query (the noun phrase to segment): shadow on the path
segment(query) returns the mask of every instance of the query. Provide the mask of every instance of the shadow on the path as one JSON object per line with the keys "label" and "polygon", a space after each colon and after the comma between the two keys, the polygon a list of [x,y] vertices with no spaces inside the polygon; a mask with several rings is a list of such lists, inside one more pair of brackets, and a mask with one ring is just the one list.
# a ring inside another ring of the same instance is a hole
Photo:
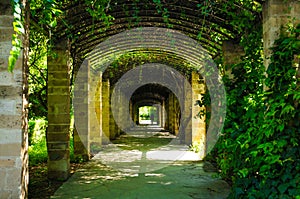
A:
{"label": "shadow on the path", "polygon": [[225,198],[228,196],[230,187],[225,181],[212,177],[216,173],[210,172],[204,172],[203,167],[204,163],[197,160],[197,155],[188,150],[188,146],[170,144],[174,137],[165,132],[155,133],[151,137],[140,136],[124,135],[109,145],[104,147],[85,167],[79,170],[65,183],[58,190],[52,198],[88,198],[92,199],[96,198],[113,199],[119,198],[130,199],[138,198],[145,199],[170,198],[174,199],[197,198],[201,198],[205,199],[212,198]]}

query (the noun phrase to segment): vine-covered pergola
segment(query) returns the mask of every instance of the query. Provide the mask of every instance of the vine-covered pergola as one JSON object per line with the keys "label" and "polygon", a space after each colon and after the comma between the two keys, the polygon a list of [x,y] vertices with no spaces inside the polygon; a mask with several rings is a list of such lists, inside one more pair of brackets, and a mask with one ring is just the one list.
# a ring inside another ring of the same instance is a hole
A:
{"label": "vine-covered pergola", "polygon": [[[229,45],[237,44],[243,35],[248,31],[239,25],[237,20],[246,19],[253,27],[261,25],[260,21],[262,17],[261,8],[261,2],[252,1],[244,4],[235,2],[228,4],[216,1],[206,1],[202,2],[194,1],[155,1],[151,2],[145,1],[114,1],[87,3],[83,1],[73,1],[62,4],[62,14],[58,20],[57,25],[50,33],[53,44],[53,51],[57,53],[58,59],[48,58],[48,117],[49,123],[48,130],[49,178],[68,178],[69,159],[67,153],[68,145],[69,113],[68,108],[69,91],[69,77],[65,72],[70,71],[67,60],[71,58],[73,65],[73,73],[75,74],[89,54],[88,68],[95,69],[100,59],[104,59],[103,53],[110,55],[110,44],[101,47],[98,51],[93,50],[99,45],[108,39],[125,31],[141,27],[145,28],[149,27],[164,28],[175,30],[199,42],[199,43],[212,59],[221,58],[224,41],[230,41]],[[89,149],[85,149],[80,143],[80,137],[86,147],[88,140],[96,142],[103,139],[95,134],[103,131],[109,139],[114,137],[109,132],[116,128],[111,125],[110,106],[104,103],[109,99],[109,94],[104,92],[105,89],[113,87],[113,81],[106,80],[104,72],[101,82],[94,86],[90,86],[92,91],[102,89],[102,99],[98,100],[92,97],[88,99],[79,99],[75,101],[81,104],[85,101],[91,101],[96,104],[91,109],[99,109],[96,116],[87,116],[89,122],[101,117],[102,123],[99,128],[90,124],[85,127],[80,123],[78,131],[91,133],[84,138],[75,134],[75,152],[84,159],[88,159]],[[128,52],[137,53],[141,51],[155,55],[164,52],[170,54],[167,56],[159,55],[151,62],[164,62],[168,65],[172,65],[171,59],[182,56],[183,62],[189,65],[193,58],[192,54],[181,55],[156,47],[159,49],[132,49]],[[124,37],[117,40],[116,50],[123,54],[129,48],[126,43],[129,37]],[[118,66],[114,76],[120,76],[130,69]],[[188,71],[187,67],[183,65],[178,67],[183,71]],[[99,77],[92,77],[91,72],[88,77],[95,80]],[[157,45],[167,38],[162,37]],[[64,133],[66,139],[59,139]],[[61,92],[61,87],[65,87],[65,92]],[[80,90],[88,96],[88,91]],[[149,58],[145,58],[144,62],[149,62]],[[75,126],[76,124],[76,109],[75,111]],[[194,139],[186,143],[191,144]],[[191,99],[195,102],[200,99]],[[174,127],[174,132],[179,130]],[[169,123],[175,122],[178,118]]]}
{"label": "vine-covered pergola", "polygon": [[[70,176],[70,134],[71,106],[81,107],[85,112],[75,112],[75,123],[74,138],[75,156],[82,159],[89,160],[91,151],[90,146],[94,144],[103,144],[119,135],[122,130],[112,118],[110,99],[113,87],[120,77],[131,69],[146,63],[157,63],[172,67],[178,71],[189,80],[193,89],[197,87],[198,98],[191,96],[192,105],[200,100],[199,96],[206,93],[199,82],[202,78],[195,69],[197,64],[203,64],[197,53],[190,52],[196,48],[187,45],[185,51],[173,51],[163,47],[166,37],[157,38],[158,40],[151,44],[139,47],[140,43],[129,46],[130,42],[134,42],[133,38],[117,36],[128,31],[141,29],[163,31],[175,31],[190,38],[202,47],[203,53],[216,62],[222,76],[228,76],[232,82],[235,78],[229,67],[241,63],[241,57],[246,54],[245,48],[240,45],[253,32],[262,30],[261,37],[263,41],[263,52],[265,69],[270,63],[271,49],[281,30],[288,22],[295,24],[299,23],[300,15],[300,5],[298,0],[283,1],[279,0],[236,1],[232,0],[207,0],[203,1],[187,0],[155,0],[151,1],[139,0],[130,1],[126,0],[108,0],[100,1],[76,0],[72,1],[53,2],[52,6],[58,11],[52,14],[55,25],[41,24],[38,19],[44,15],[43,8],[35,9],[35,15],[30,18],[25,18],[25,24],[32,26],[39,30],[49,38],[49,47],[53,53],[47,57],[48,79],[47,97],[48,117],[47,142],[48,152],[48,175],[50,179],[65,180]],[[27,153],[28,148],[26,120],[26,89],[22,93],[22,87],[26,88],[27,54],[28,43],[24,42],[24,54],[18,58],[14,72],[15,76],[11,79],[3,69],[8,67],[7,57],[11,48],[1,41],[1,66],[0,77],[4,77],[5,81],[0,81],[0,88],[4,93],[0,100],[0,107],[7,105],[14,111],[0,110],[0,121],[8,121],[0,125],[0,136],[7,137],[0,141],[0,171],[6,173],[0,182],[0,196],[17,197],[27,197],[28,176]],[[131,108],[134,109],[142,104],[149,105],[159,103],[168,110],[167,116],[161,116],[161,122],[165,117],[172,118],[166,121],[163,126],[175,134],[179,131],[179,103],[171,91],[158,84],[148,84],[135,92],[131,101]],[[10,35],[14,30],[11,23],[13,19],[11,2],[6,0],[0,4],[0,27],[1,37],[7,42],[11,40]],[[206,141],[206,124],[204,120],[200,121],[193,119],[190,125],[191,137],[185,136],[184,141],[190,145],[195,137],[201,140],[205,147]],[[107,70],[102,72],[99,65],[106,63],[106,59],[112,59]],[[71,88],[77,80],[83,84],[73,91]],[[200,109],[193,108],[188,114],[196,114]],[[184,45],[184,41],[174,39],[176,43]],[[24,6],[23,13],[30,12],[29,8]],[[30,37],[27,26],[25,26],[25,34]],[[157,34],[153,32],[145,36],[153,37]],[[136,113],[132,110],[131,114],[133,121]],[[75,93],[73,101],[70,100],[72,96],[71,91]],[[80,115],[81,119],[76,121],[76,115]],[[9,182],[11,178],[15,178],[14,183]],[[9,93],[6,98],[7,90],[14,90]],[[201,129],[205,131],[201,134],[197,134]],[[117,57],[109,58],[116,53]],[[23,5],[31,3],[24,1]],[[9,138],[16,136],[17,140]]]}

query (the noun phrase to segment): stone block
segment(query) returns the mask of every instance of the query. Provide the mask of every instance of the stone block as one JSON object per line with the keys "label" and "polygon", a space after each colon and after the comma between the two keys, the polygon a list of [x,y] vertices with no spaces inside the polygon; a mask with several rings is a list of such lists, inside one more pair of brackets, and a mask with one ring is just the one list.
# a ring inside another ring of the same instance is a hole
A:
{"label": "stone block", "polygon": [[[59,103],[53,104],[52,103],[48,105],[48,111],[49,113],[54,115],[58,114],[62,114],[63,113],[68,114],[70,112],[69,105],[67,104],[57,104]],[[51,97],[49,96],[48,96],[49,98]],[[51,101],[49,102],[54,102],[52,101]]]}
{"label": "stone block", "polygon": [[12,8],[11,4],[9,0],[2,0],[0,4],[0,9],[1,13],[0,11],[0,16],[3,15],[9,15],[9,17],[12,13]]}
{"label": "stone block", "polygon": [[65,79],[69,79],[70,75],[69,77],[69,73],[67,73],[64,71],[49,71],[48,74],[48,78],[51,79],[58,79],[56,80]]}
{"label": "stone block", "polygon": [[1,129],[0,138],[0,144],[5,143],[3,144],[8,143],[16,143],[21,142],[22,138],[22,132],[21,128],[17,129]]}
{"label": "stone block", "polygon": [[290,14],[290,9],[291,11],[290,7],[289,3],[288,3],[281,1],[282,2],[278,2],[270,4],[268,8],[269,9],[269,13],[267,13],[271,16],[289,16]]}
{"label": "stone block", "polygon": [[69,79],[53,79],[49,78],[48,81],[49,88],[57,86],[59,87],[63,87],[64,86],[69,87],[70,82]]}
{"label": "stone block", "polygon": [[[16,101],[12,100],[0,100],[0,115],[15,115],[16,113]],[[2,93],[1,90],[2,87],[0,87],[0,93]]]}
{"label": "stone block", "polygon": [[14,32],[12,28],[10,27],[6,28],[0,28],[0,41],[10,41],[12,40],[12,36]]}
{"label": "stone block", "polygon": [[[8,61],[8,57],[6,56],[1,56],[0,54],[0,72],[7,72]],[[1,42],[0,44],[1,46]]]}
{"label": "stone block", "polygon": [[0,156],[4,156],[2,157],[9,156],[20,156],[21,154],[21,143],[11,143],[3,144],[5,143],[1,144],[0,145]]}
{"label": "stone block", "polygon": [[11,47],[12,47],[12,45],[6,42],[0,42],[0,56],[4,57],[2,58],[7,57],[7,59],[8,59]]}
{"label": "stone block", "polygon": [[13,115],[5,116],[7,115],[2,115],[0,118],[0,130],[1,128],[6,129],[20,129],[21,127],[22,121],[20,115]]}
{"label": "stone block", "polygon": [[63,131],[66,133],[55,133],[47,131],[49,132],[47,136],[47,138],[48,142],[65,141],[70,141],[70,137],[68,132],[67,130]]}
{"label": "stone block", "polygon": [[70,115],[68,114],[54,114],[48,113],[48,120],[49,124],[69,124],[70,122]]}
{"label": "stone block", "polygon": [[0,85],[11,85],[15,83],[14,76],[14,74],[9,72],[7,70],[0,73]]}
{"label": "stone block", "polygon": [[51,105],[55,106],[55,105],[59,104],[64,105],[68,105],[70,104],[70,100],[69,98],[70,96],[68,94],[64,95],[60,94],[62,95],[48,95],[48,104]]}
{"label": "stone block", "polygon": [[68,159],[61,159],[55,160],[54,158],[52,163],[51,161],[51,164],[48,164],[48,170],[50,171],[54,171],[58,172],[63,171],[68,171],[69,169],[69,163]]}
{"label": "stone block", "polygon": [[69,86],[52,86],[48,88],[48,94],[51,95],[58,95],[66,93],[68,93],[70,90]]}
{"label": "stone block", "polygon": [[[1,189],[3,187],[0,187],[0,193],[1,198],[6,199],[13,199],[15,198],[11,195],[13,195],[11,190],[9,190]],[[17,198],[19,198],[18,196]]]}
{"label": "stone block", "polygon": [[11,189],[17,185],[20,185],[21,183],[21,168],[15,168],[7,170],[8,175],[7,176],[6,189]]}
{"label": "stone block", "polygon": [[57,140],[59,141],[51,142],[49,140],[48,145],[48,150],[51,151],[55,150],[55,151],[57,150],[65,152],[67,150],[69,150],[69,144],[68,140],[67,142],[59,142],[62,140]]}
{"label": "stone block", "polygon": [[70,125],[71,124],[59,125],[53,124],[49,124],[48,127],[48,132],[55,133],[62,133],[67,134],[69,133]]}
{"label": "stone block", "polygon": [[13,159],[5,158],[7,159],[3,158],[0,158],[0,166],[1,168],[6,167],[11,167],[15,166],[15,160]]}
{"label": "stone block", "polygon": [[7,169],[0,166],[0,194],[1,192],[0,197],[3,197],[1,190],[2,189],[5,187],[6,181]]}
{"label": "stone block", "polygon": [[12,15],[8,16],[4,15],[5,16],[1,15],[0,16],[0,28],[3,27],[10,27],[11,29],[13,21],[13,17]]}
{"label": "stone block", "polygon": [[[21,98],[22,92],[22,88],[19,86],[11,86],[3,85],[3,83],[0,87],[0,100],[3,99],[8,99],[12,100],[16,99],[16,96],[20,96],[20,100]],[[0,109],[1,111],[1,107]]]}
{"label": "stone block", "polygon": [[[50,143],[50,147],[48,149],[48,157],[51,162],[53,161],[54,162],[62,161],[64,162],[68,160],[70,155],[69,154],[69,150],[56,150],[51,148],[52,143]],[[61,170],[60,168],[59,170]]]}
{"label": "stone block", "polygon": [[69,177],[69,171],[64,171],[48,170],[48,178],[51,179],[60,181],[64,181],[68,179]]}
{"label": "stone block", "polygon": [[65,60],[66,61],[61,63],[59,62],[54,61],[56,60],[51,60],[49,61],[48,59],[48,73],[55,72],[63,72],[67,74],[69,74],[70,70],[69,72],[69,67],[67,65],[67,61]]}

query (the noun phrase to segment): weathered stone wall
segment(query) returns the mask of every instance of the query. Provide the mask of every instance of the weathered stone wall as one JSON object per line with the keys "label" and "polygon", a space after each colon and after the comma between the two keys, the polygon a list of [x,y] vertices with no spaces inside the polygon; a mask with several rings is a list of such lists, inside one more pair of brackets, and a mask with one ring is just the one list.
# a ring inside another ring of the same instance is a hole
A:
{"label": "weathered stone wall", "polygon": [[232,80],[234,79],[234,74],[233,76],[232,71],[231,67],[233,64],[237,64],[241,62],[241,56],[245,55],[243,47],[241,46],[237,43],[233,41],[227,40],[229,41],[223,41],[222,49],[224,62],[225,69],[224,73],[228,76],[228,78]]}
{"label": "weathered stone wall", "polygon": [[191,83],[193,92],[192,95],[192,143],[199,145],[200,149],[199,151],[201,159],[205,157],[206,147],[206,124],[205,120],[207,116],[203,115],[200,117],[199,112],[201,115],[201,111],[205,111],[205,107],[201,107],[195,103],[197,100],[201,100],[202,95],[204,95],[206,91],[204,80],[202,79],[203,83],[201,82],[201,78],[202,78],[199,74],[195,72],[192,73],[192,78]]}
{"label": "weathered stone wall", "polygon": [[27,100],[23,101],[22,82],[23,84],[22,71],[22,62],[23,58],[21,54],[15,66],[13,73],[7,72],[8,64],[8,59],[11,48],[11,42],[13,31],[13,25],[12,27],[13,17],[10,2],[10,0],[2,0],[0,3],[0,198],[25,198],[27,193],[28,173],[27,165],[28,161],[26,135],[23,135],[22,122],[22,110]]}
{"label": "weathered stone wall", "polygon": [[73,102],[74,110],[75,126],[73,135],[74,137],[74,155],[76,160],[81,160],[86,161],[89,159],[90,147],[90,134],[89,111],[89,97],[88,93],[89,87],[89,65],[88,60],[85,60],[83,64],[81,65],[82,69],[77,73],[76,77],[76,81],[74,89],[74,97]]}
{"label": "weathered stone wall", "polygon": [[48,158],[48,176],[50,179],[63,180],[67,179],[69,177],[70,163],[70,151],[69,147],[70,139],[70,76],[70,70],[69,55],[67,46],[67,42],[62,42],[53,49],[57,56],[48,56],[47,60],[48,62],[48,125],[47,136]]}
{"label": "weathered stone wall", "polygon": [[108,79],[104,79],[102,82],[102,120],[102,132],[103,130],[102,137],[102,142],[103,144],[107,144],[109,143],[110,133],[110,83]]}
{"label": "weathered stone wall", "polygon": [[279,36],[281,32],[286,30],[286,25],[289,23],[296,25],[300,23],[300,1],[296,0],[289,0],[285,1],[281,0],[267,0],[263,5],[263,32],[264,50],[264,54],[265,58],[264,63],[265,67],[267,68],[269,64],[269,58],[272,52],[270,48],[273,46],[274,42]]}
{"label": "weathered stone wall", "polygon": [[102,129],[102,117],[103,119],[102,112],[102,73],[97,73],[95,74],[90,71],[89,79],[88,100],[89,121],[90,135],[90,148],[92,152],[93,153],[94,153],[101,147],[102,143],[103,130]]}
{"label": "weathered stone wall", "polygon": [[174,94],[172,93],[170,93],[167,101],[168,107],[168,129],[170,133],[175,134],[175,131],[174,126],[175,128],[174,121]]}

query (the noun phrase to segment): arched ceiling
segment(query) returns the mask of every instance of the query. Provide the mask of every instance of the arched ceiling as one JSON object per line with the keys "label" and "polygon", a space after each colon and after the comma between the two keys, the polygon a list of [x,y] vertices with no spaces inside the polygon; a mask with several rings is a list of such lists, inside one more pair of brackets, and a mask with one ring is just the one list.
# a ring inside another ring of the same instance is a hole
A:
{"label": "arched ceiling", "polygon": [[157,63],[164,64],[171,67],[175,69],[188,79],[190,79],[191,73],[193,71],[193,67],[188,64],[188,61],[180,57],[173,53],[167,52],[160,50],[153,50],[149,51],[149,50],[141,50],[137,52],[133,52],[127,53],[117,59],[107,68],[103,74],[103,79],[109,79],[111,85],[114,85],[119,79],[124,74],[135,67],[143,65],[143,63]]}
{"label": "arched ceiling", "polygon": [[147,102],[150,104],[152,101],[154,105],[155,102],[159,102],[161,103],[168,98],[169,95],[172,91],[168,89],[168,88],[158,84],[147,84],[140,87],[132,94],[131,98],[132,104],[141,103],[148,104],[143,102]]}
{"label": "arched ceiling", "polygon": [[[261,13],[255,9],[261,5],[262,1],[248,1],[253,2],[252,9],[250,4],[244,5],[240,3],[234,3],[228,4],[229,0],[208,0],[199,2],[195,0],[162,0],[160,9],[154,1],[138,0],[111,0],[103,9],[107,15],[113,16],[112,24],[108,27],[101,21],[95,19],[88,13],[86,5],[84,4],[85,0],[76,0],[74,1],[66,1],[63,6],[64,16],[53,34],[55,40],[66,39],[70,34],[73,35],[72,48],[72,54],[79,58],[83,57],[88,53],[94,49],[94,47],[109,37],[116,34],[135,27],[160,27],[171,28],[179,31],[194,39],[198,40],[203,47],[208,51],[213,58],[220,54],[223,40],[230,40],[234,39],[238,40],[241,36],[241,31],[237,25],[231,22],[234,18],[239,17],[242,19],[248,17],[243,14],[248,12],[248,16],[252,15],[260,19]],[[249,19],[249,23],[258,23],[254,21]],[[227,13],[235,13],[234,15]]]}

